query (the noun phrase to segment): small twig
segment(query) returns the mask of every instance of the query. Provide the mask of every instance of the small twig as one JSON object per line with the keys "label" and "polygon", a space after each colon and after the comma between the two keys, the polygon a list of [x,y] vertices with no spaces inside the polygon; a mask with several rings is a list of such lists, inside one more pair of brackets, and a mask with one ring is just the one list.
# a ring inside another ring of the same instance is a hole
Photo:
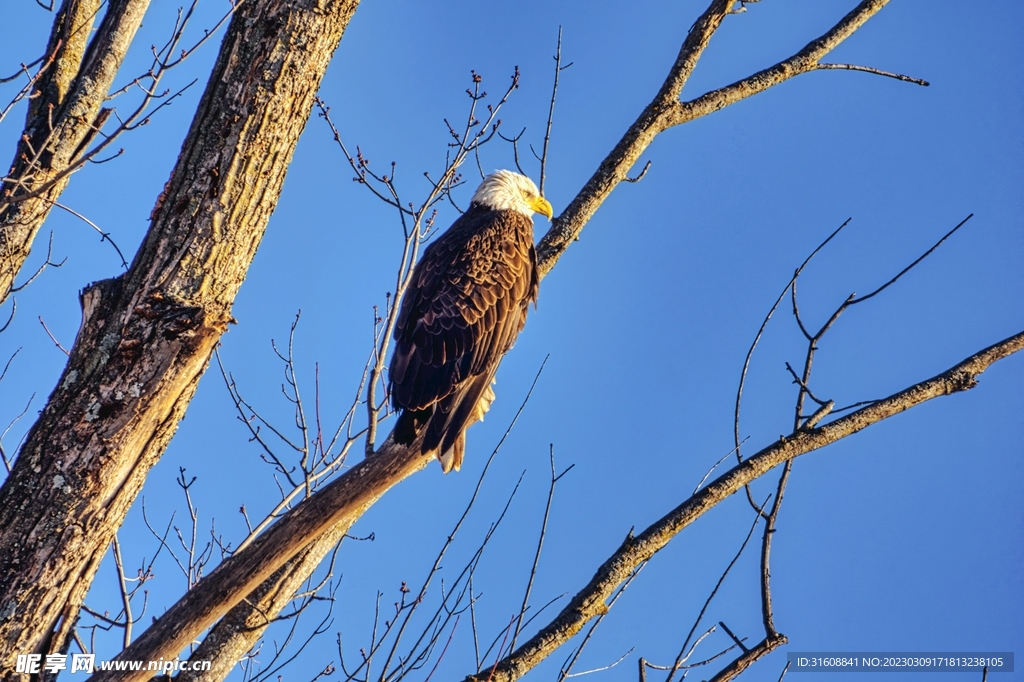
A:
{"label": "small twig", "polygon": [[108,631],[115,627],[120,628],[124,628],[124,623],[110,617],[108,613],[101,614],[83,603],[81,609],[97,620],[107,625],[107,627],[99,626],[103,631]]}
{"label": "small twig", "polygon": [[[11,461],[2,445],[3,439],[14,425],[27,413],[31,404],[34,399],[35,393],[33,393],[27,402],[24,409],[10,421],[8,425],[0,435],[0,456],[9,475],[11,471]],[[18,445],[15,449],[15,452],[21,447],[20,441]],[[22,440],[23,442],[25,437],[23,434]]]}
{"label": "small twig", "polygon": [[853,305],[867,300],[880,293],[900,279],[905,274],[911,270],[922,261],[933,253],[942,243],[956,232],[974,216],[970,214],[942,237],[929,249],[890,280],[877,289],[864,296],[855,298],[850,301],[849,305]]}
{"label": "small twig", "polygon": [[487,679],[487,682],[490,682],[501,660],[502,651],[504,650],[505,643],[507,640],[508,634],[512,627],[513,622],[516,620],[514,616],[505,629],[505,636],[496,654],[494,666],[493,666]]}
{"label": "small twig", "polygon": [[[571,655],[567,664],[563,666],[562,670],[559,676],[559,682],[561,682],[570,676],[573,667],[598,627],[599,627],[618,599],[632,583],[647,564],[648,563],[644,562],[637,566],[614,594],[602,612],[591,626],[578,647]],[[628,536],[632,539],[632,528]]]}
{"label": "small twig", "polygon": [[[695,494],[707,480],[710,476],[728,457],[736,452],[736,448],[733,448],[719,459],[705,474],[694,489],[693,493]],[[741,440],[741,444],[749,440],[749,436]]]}
{"label": "small twig", "polygon": [[[692,663],[686,663],[695,651],[698,646],[709,636],[717,630],[718,625],[714,625],[698,637],[695,641],[686,655],[683,659],[676,667],[676,669],[691,669],[704,666],[721,657],[733,649],[738,647],[736,644],[731,644],[725,649],[705,659]],[[643,664],[648,668],[659,670],[668,671],[673,667],[657,665],[646,661]]]}
{"label": "small twig", "polygon": [[[27,287],[49,266],[60,268],[66,263],[67,259],[66,257],[58,263],[51,260],[53,243],[53,233],[51,230],[49,238],[47,255],[43,262],[37,269],[23,284],[16,286],[12,286],[9,293],[13,294],[22,291]],[[8,321],[0,331],[4,330],[11,320]],[[11,319],[15,311],[12,307]]]}
{"label": "small twig", "polygon": [[181,571],[187,574],[187,570],[174,552],[167,540],[173,527],[174,519],[176,515],[176,511],[172,512],[167,525],[163,534],[158,533],[152,526],[148,520],[145,504],[145,499],[143,498],[142,512],[144,523],[150,532],[159,542],[158,548],[158,552],[164,549],[166,549]]}
{"label": "small twig", "polygon": [[[745,357],[737,390],[734,408],[734,418],[733,423],[735,451],[738,462],[742,462],[740,431],[740,417],[742,397],[745,385],[746,376],[750,366],[752,356],[770,320],[786,295],[794,286],[800,275],[814,257],[818,253],[849,224],[852,219],[848,218],[810,253],[796,270],[776,300],[763,320]],[[749,505],[753,508],[758,509],[749,486],[745,486],[745,491]],[[794,298],[794,310],[797,305]]]}
{"label": "small twig", "polygon": [[470,608],[471,622],[475,659],[476,665],[475,669],[479,671],[480,667],[479,635],[475,610],[476,597],[473,591],[473,578],[474,572],[471,571],[468,578],[468,585],[470,596],[470,600],[469,604]]}
{"label": "small twig", "polygon": [[79,647],[82,653],[86,654],[90,653],[84,642],[81,637],[76,627],[73,631],[72,635],[75,642]]}
{"label": "small twig", "polygon": [[534,559],[511,643],[509,649],[514,650],[519,635],[523,627],[523,619],[528,607],[529,599],[536,576],[544,541],[556,484],[558,480],[572,469],[573,464],[559,475],[556,470],[553,444],[549,444],[549,454],[551,469],[551,475],[549,489]]}
{"label": "small twig", "polygon": [[425,679],[424,682],[429,682],[432,676],[443,659],[446,652],[451,642],[458,624],[459,619],[457,616],[455,622],[449,634],[449,636],[439,656],[430,672]]}
{"label": "small twig", "polygon": [[111,543],[112,549],[122,602],[125,617],[125,621],[123,637],[123,646],[126,647],[130,645],[131,641],[131,634],[133,622],[129,592],[127,588],[121,552],[117,534],[115,533]]}
{"label": "small twig", "polygon": [[[32,77],[27,71],[46,59],[46,54],[37,58],[33,61],[29,63],[20,65],[20,68],[9,77],[0,77],[0,85],[14,80],[24,74],[28,74],[31,79]],[[51,53],[50,60],[51,61],[56,57],[56,49]],[[58,41],[58,47],[62,45],[62,41]]]}
{"label": "small twig", "polygon": [[815,70],[824,70],[837,69],[844,70],[859,71],[891,78],[906,82],[914,83],[926,87],[930,85],[928,81],[921,79],[912,77],[905,75],[864,66],[848,64],[830,63],[820,63],[815,66]]}
{"label": "small twig", "polygon": [[793,383],[797,384],[806,394],[809,397],[820,406],[825,405],[828,401],[818,399],[811,390],[797,374],[788,361],[784,365],[793,378]]}
{"label": "small twig", "polygon": [[544,196],[548,155],[555,106],[560,72],[572,66],[571,62],[563,67],[561,61],[562,26],[560,25],[558,31],[556,54],[554,55],[555,65],[552,91],[550,100],[549,111],[540,161],[539,193]]}
{"label": "small twig", "polygon": [[752,356],[772,316],[790,288],[815,255],[820,251],[850,223],[852,219],[848,218],[809,254],[802,264],[798,267],[763,320],[747,353],[743,365],[735,402],[734,419],[734,435],[735,451],[737,455],[737,461],[742,461],[740,448],[741,444],[739,433],[740,410],[742,395],[745,384],[746,375],[749,368]]}
{"label": "small twig", "polygon": [[582,676],[597,672],[608,670],[615,667],[620,663],[634,651],[636,647],[631,647],[629,650],[612,663],[604,666],[576,673],[569,674],[565,676],[565,679]]}
{"label": "small twig", "polygon": [[10,367],[12,362],[18,354],[23,349],[20,347],[15,350],[6,363],[2,371],[0,371],[0,381],[2,381]]}
{"label": "small twig", "polygon": [[60,350],[66,355],[69,356],[70,354],[68,350],[63,347],[50,331],[47,327],[42,317],[38,315],[38,319],[46,333],[56,346]]}
{"label": "small twig", "polygon": [[108,241],[115,250],[121,260],[121,266],[127,270],[128,263],[120,249],[109,234],[101,229],[99,226],[80,213],[64,205],[57,202],[52,202],[54,206],[63,210],[77,217],[86,223],[101,235],[101,242]]}
{"label": "small twig", "polygon": [[727,682],[733,679],[758,660],[788,642],[785,636],[779,635],[775,638],[767,638],[750,649],[745,649],[744,653],[732,662],[712,678],[708,682]]}
{"label": "small twig", "polygon": [[735,643],[738,646],[745,652],[749,652],[749,649],[744,645],[742,640],[735,635],[728,627],[724,622],[720,621],[719,624]]}
{"label": "small twig", "polygon": [[[514,161],[516,167],[519,172],[524,175],[529,175],[522,167],[519,160],[518,143],[527,129],[523,128],[519,134],[511,138],[505,136],[499,132],[498,135],[501,139],[512,144],[513,147]],[[543,196],[543,189],[540,189],[541,192]]]}
{"label": "small twig", "polygon": [[562,593],[552,598],[539,609],[536,610],[534,614],[527,619],[523,625],[523,629],[528,628],[533,621],[541,615],[552,605],[566,596],[566,593]]}
{"label": "small twig", "polygon": [[15,297],[11,297],[12,303],[12,307],[11,312],[7,320],[0,328],[0,333],[4,332],[9,326],[13,320],[15,314],[17,309],[17,301]]}
{"label": "small twig", "polygon": [[770,558],[771,542],[776,530],[776,522],[793,464],[793,460],[787,460],[784,465],[778,483],[774,501],[771,509],[765,518],[766,523],[762,538],[762,550],[760,564],[760,594],[762,605],[762,620],[767,640],[780,636],[774,626],[772,601],[770,586]]}
{"label": "small twig", "polygon": [[867,405],[870,405],[879,402],[879,399],[862,401],[861,401],[839,408],[835,408],[831,411],[836,414]]}
{"label": "small twig", "polygon": [[381,324],[383,320],[378,313],[378,306],[373,305],[373,338],[372,342],[373,354],[372,366],[369,371],[369,379],[367,385],[367,397],[366,401],[367,415],[367,431],[364,449],[364,456],[371,457],[374,453],[378,420],[378,410],[376,396],[376,387],[379,380],[383,365],[379,350],[383,328]]}
{"label": "small twig", "polygon": [[[760,513],[755,516],[749,531],[739,549],[725,569],[705,602],[694,623],[686,637],[675,661],[672,669],[665,682],[671,682],[676,671],[688,656],[687,649],[692,638],[712,601],[717,594],[729,573],[741,556],[753,534],[761,517]],[[734,640],[738,641],[728,630],[723,623],[722,625]],[[766,498],[761,508],[767,505],[770,498]]]}
{"label": "small twig", "polygon": [[794,280],[790,288],[792,308],[792,313],[797,323],[798,327],[806,340],[811,341],[813,337],[804,324],[802,318],[799,308],[797,294],[797,281]]}
{"label": "small twig", "polygon": [[629,177],[628,175],[623,178],[623,181],[630,183],[636,183],[640,181],[644,178],[648,171],[651,166],[652,161],[647,161],[644,167],[638,175],[634,177]]}

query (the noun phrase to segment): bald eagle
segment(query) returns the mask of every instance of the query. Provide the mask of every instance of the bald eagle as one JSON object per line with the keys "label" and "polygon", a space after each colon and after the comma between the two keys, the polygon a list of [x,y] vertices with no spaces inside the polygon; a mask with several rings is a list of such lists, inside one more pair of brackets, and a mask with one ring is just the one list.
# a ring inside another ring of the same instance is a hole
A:
{"label": "bald eagle", "polygon": [[435,453],[445,473],[459,469],[465,453],[465,429],[483,418],[494,398],[492,386],[498,364],[524,326],[529,303],[537,300],[539,279],[531,218],[536,211],[551,219],[552,207],[529,178],[504,169],[487,176],[473,195],[468,209],[438,238],[425,249],[402,300],[394,333],[395,347],[389,370],[390,400],[399,414],[393,436],[396,443],[410,445],[422,434],[421,454]]}

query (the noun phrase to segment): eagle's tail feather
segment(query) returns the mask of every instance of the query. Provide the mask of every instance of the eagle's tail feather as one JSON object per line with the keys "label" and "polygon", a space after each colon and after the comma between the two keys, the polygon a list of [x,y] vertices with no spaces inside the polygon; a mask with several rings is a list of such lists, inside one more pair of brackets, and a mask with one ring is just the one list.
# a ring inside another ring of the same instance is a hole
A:
{"label": "eagle's tail feather", "polygon": [[411,445],[415,440],[422,427],[429,421],[433,410],[431,406],[423,410],[402,410],[398,417],[394,430],[394,439],[396,443],[403,445]]}
{"label": "eagle's tail feather", "polygon": [[464,458],[465,450],[465,432],[463,431],[456,439],[450,448],[443,453],[438,452],[437,456],[442,468],[443,473],[447,474],[453,470],[459,471]]}
{"label": "eagle's tail feather", "polygon": [[460,469],[465,454],[465,431],[474,423],[483,419],[495,398],[495,394],[491,386],[494,374],[480,376],[469,382],[460,395],[456,395],[448,410],[442,409],[437,410],[430,422],[424,442],[424,453],[435,448],[444,473]]}

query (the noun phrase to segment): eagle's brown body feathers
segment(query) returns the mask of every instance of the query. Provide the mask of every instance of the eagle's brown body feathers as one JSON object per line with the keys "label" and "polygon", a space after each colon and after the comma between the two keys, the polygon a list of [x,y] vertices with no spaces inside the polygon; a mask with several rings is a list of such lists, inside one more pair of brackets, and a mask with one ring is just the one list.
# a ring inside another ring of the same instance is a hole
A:
{"label": "eagle's brown body feathers", "polygon": [[491,386],[499,362],[524,326],[529,304],[536,302],[539,284],[531,216],[513,209],[498,210],[475,201],[455,223],[425,250],[402,301],[394,335],[396,343],[390,366],[391,401],[400,414],[393,434],[396,442],[409,445],[423,432],[421,452],[436,452],[445,472],[459,468],[464,453],[466,429],[485,414],[494,398]]}

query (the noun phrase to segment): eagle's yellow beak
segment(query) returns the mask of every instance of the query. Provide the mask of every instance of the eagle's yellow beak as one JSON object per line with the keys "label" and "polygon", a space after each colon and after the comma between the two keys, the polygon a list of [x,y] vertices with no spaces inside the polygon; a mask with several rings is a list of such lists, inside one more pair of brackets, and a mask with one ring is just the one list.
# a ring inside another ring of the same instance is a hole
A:
{"label": "eagle's yellow beak", "polygon": [[531,198],[528,203],[533,210],[537,213],[539,213],[545,216],[550,220],[553,218],[553,209],[551,204],[544,198],[540,196],[536,196]]}

